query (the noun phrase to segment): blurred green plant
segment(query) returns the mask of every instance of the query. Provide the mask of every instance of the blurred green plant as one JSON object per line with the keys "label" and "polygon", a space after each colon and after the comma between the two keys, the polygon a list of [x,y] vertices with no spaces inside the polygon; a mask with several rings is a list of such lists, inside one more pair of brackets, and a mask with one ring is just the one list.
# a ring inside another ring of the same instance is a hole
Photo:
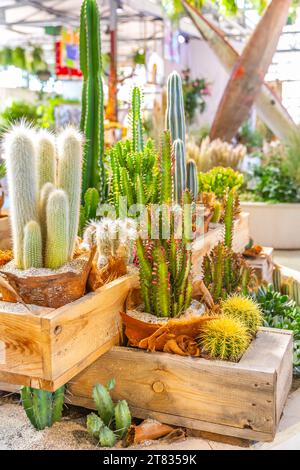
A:
{"label": "blurred green plant", "polygon": [[28,102],[24,101],[13,101],[11,105],[6,107],[0,115],[0,136],[12,124],[21,120],[24,119],[34,125],[38,125],[40,121],[41,116],[38,104],[32,104]]}
{"label": "blurred green plant", "polygon": [[264,141],[262,134],[256,129],[252,130],[250,124],[249,126],[249,122],[245,122],[240,129],[238,135],[238,142],[246,146],[248,150],[252,151],[254,149],[261,148],[263,145],[263,139]]}
{"label": "blurred green plant", "polygon": [[199,78],[192,80],[190,76],[190,69],[182,70],[183,80],[182,85],[183,89],[183,93],[184,103],[186,118],[189,123],[193,123],[192,122],[198,109],[200,113],[203,113],[206,107],[206,103],[204,97],[210,94],[207,82],[204,78],[199,79]]}
{"label": "blurred green plant", "polygon": [[216,167],[206,173],[199,173],[198,178],[199,188],[199,192],[213,192],[218,199],[222,199],[224,196],[227,190],[230,190],[234,188],[239,189],[243,184],[244,180],[244,176],[240,173],[230,168]]}

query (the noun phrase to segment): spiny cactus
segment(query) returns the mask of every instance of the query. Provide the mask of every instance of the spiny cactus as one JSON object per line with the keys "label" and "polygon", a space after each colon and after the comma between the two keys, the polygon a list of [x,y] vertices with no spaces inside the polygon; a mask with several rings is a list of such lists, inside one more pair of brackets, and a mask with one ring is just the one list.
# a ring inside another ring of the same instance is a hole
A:
{"label": "spiny cactus", "polygon": [[68,197],[69,205],[69,251],[68,256],[70,259],[73,257],[78,230],[79,223],[80,205],[81,178],[82,160],[82,136],[75,130],[70,127],[63,131],[59,138],[58,181],[57,187],[65,191]]}
{"label": "spiny cactus", "polygon": [[23,249],[24,257],[24,262],[23,260],[24,269],[36,268],[40,268],[43,266],[42,237],[41,229],[39,223],[35,221],[31,221],[26,224],[24,231],[24,251]]}
{"label": "spiny cactus", "polygon": [[182,85],[182,81],[180,75],[175,71],[170,74],[168,78],[167,91],[167,100],[166,123],[166,128],[171,132],[172,143],[177,139],[182,140],[185,148],[185,139],[186,129],[185,120],[184,103]]}
{"label": "spiny cactus", "polygon": [[132,145],[132,150],[135,152],[142,152],[144,148],[144,143],[143,128],[141,114],[141,92],[139,87],[134,87],[132,93],[132,98],[131,121]]}
{"label": "spiny cactus", "polygon": [[38,430],[42,430],[47,427],[51,427],[54,423],[60,421],[64,402],[64,386],[63,386],[53,393],[28,387],[21,387],[21,398],[24,409],[28,418],[34,427]]}
{"label": "spiny cactus", "polygon": [[55,190],[55,186],[51,183],[46,183],[42,188],[40,193],[39,202],[39,220],[42,233],[43,247],[44,245],[43,251],[45,248],[47,233],[47,221],[46,210],[49,197],[50,193]]}
{"label": "spiny cactus", "polygon": [[222,204],[220,202],[216,201],[214,203],[214,209],[213,216],[211,220],[212,223],[219,223],[220,219],[221,219],[222,211]]}
{"label": "spiny cactus", "polygon": [[45,268],[57,269],[68,261],[69,257],[69,235],[70,231],[69,226],[69,204],[67,194],[62,190],[54,190],[50,195],[48,200],[46,212],[47,222],[47,237],[45,255]]}
{"label": "spiny cactus", "polygon": [[104,101],[102,77],[101,48],[100,25],[100,14],[96,0],[84,0],[81,7],[80,30],[80,67],[83,74],[82,102],[81,129],[85,137],[84,162],[83,168],[82,191],[82,201],[86,191],[90,188],[95,188],[99,191],[101,203],[106,200],[106,179],[104,163]]}
{"label": "spiny cactus", "polygon": [[88,224],[90,220],[95,220],[97,216],[97,210],[100,202],[100,198],[99,193],[95,188],[89,188],[86,192],[84,196],[84,205],[80,206],[79,227],[79,235],[82,236],[84,230]]}
{"label": "spiny cactus", "polygon": [[248,331],[251,335],[255,335],[263,322],[263,315],[261,310],[258,304],[252,299],[239,294],[233,294],[225,300],[221,302],[221,314],[224,316],[240,320],[246,327]]}
{"label": "spiny cactus", "polygon": [[198,338],[199,344],[202,349],[210,358],[233,361],[238,361],[244,353],[249,345],[251,338],[245,326],[238,320],[226,317],[220,317],[207,322],[203,326]]}
{"label": "spiny cactus", "polygon": [[198,200],[197,199],[198,193],[198,180],[197,169],[195,164],[193,160],[189,160],[187,164],[187,188],[191,193],[194,201]]}
{"label": "spiny cactus", "polygon": [[182,198],[183,193],[187,187],[187,171],[185,157],[185,153],[184,144],[181,139],[176,139],[173,144],[173,150],[175,163],[174,178],[174,185],[175,201],[179,204],[181,204]]}
{"label": "spiny cactus", "polygon": [[38,134],[37,147],[37,185],[38,191],[41,191],[43,187],[46,183],[50,183],[55,184],[56,172],[56,154],[55,139],[52,134],[45,130],[40,130]]}
{"label": "spiny cactus", "polygon": [[36,178],[36,165],[35,149],[33,143],[34,139],[32,135],[33,132],[31,128],[23,123],[18,126],[14,126],[10,132],[6,134],[4,145],[5,152],[9,192],[13,242],[14,258],[16,267],[22,269],[24,257],[23,252],[24,228],[30,220],[38,221],[38,196]]}
{"label": "spiny cactus", "polygon": [[96,384],[93,390],[92,394],[99,416],[92,412],[87,418],[87,429],[90,435],[91,435],[98,440],[101,447],[113,447],[118,439],[120,439],[125,436],[131,424],[131,414],[127,403],[125,400],[119,401],[115,406],[109,392],[115,387],[115,381],[111,380],[104,386],[100,384]]}

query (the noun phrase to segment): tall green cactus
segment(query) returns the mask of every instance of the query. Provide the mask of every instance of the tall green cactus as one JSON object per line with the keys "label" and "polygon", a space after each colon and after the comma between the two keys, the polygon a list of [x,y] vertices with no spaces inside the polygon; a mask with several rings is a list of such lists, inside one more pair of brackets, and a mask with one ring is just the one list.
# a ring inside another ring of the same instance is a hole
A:
{"label": "tall green cactus", "polygon": [[166,123],[166,127],[171,133],[172,143],[177,139],[181,139],[185,147],[185,139],[186,129],[185,120],[184,103],[182,85],[182,81],[180,75],[175,71],[170,74],[168,78],[167,91],[167,100]]}
{"label": "tall green cactus", "polygon": [[62,386],[54,393],[29,387],[21,387],[21,398],[24,409],[28,418],[34,427],[38,430],[42,430],[53,425],[55,422],[60,421],[64,402],[64,386]]}
{"label": "tall green cactus", "polygon": [[30,220],[38,221],[38,196],[36,178],[36,165],[35,150],[33,142],[32,129],[24,124],[19,126],[14,126],[11,131],[7,134],[4,143],[4,148],[6,156],[6,162],[10,202],[10,208],[12,228],[14,258],[16,267],[23,269],[23,262],[24,258],[23,251],[24,228]]}
{"label": "tall green cactus", "polygon": [[182,197],[183,193],[187,187],[187,173],[185,153],[184,144],[181,139],[176,139],[173,144],[173,150],[175,162],[174,179],[174,185],[175,201],[180,205],[182,201]]}
{"label": "tall green cactus", "polygon": [[104,202],[106,197],[106,177],[104,163],[104,102],[102,77],[101,48],[100,25],[100,15],[98,6],[96,0],[84,0],[81,7],[80,30],[80,66],[83,76],[82,103],[81,130],[85,137],[85,142],[82,187],[82,200],[84,199],[84,195],[88,188],[96,188],[99,192],[101,202]]}
{"label": "tall green cactus", "polygon": [[189,160],[187,164],[187,188],[191,193],[194,201],[197,201],[198,193],[198,179],[197,168],[195,163],[193,160]]}
{"label": "tall green cactus", "polygon": [[45,130],[41,130],[38,135],[37,148],[37,185],[39,192],[46,183],[50,183],[55,184],[56,151],[55,144],[55,140],[54,136]]}
{"label": "tall green cactus", "polygon": [[70,231],[69,224],[69,204],[67,194],[62,190],[54,190],[49,197],[46,213],[47,217],[47,237],[45,255],[45,268],[57,269],[68,261],[69,257],[69,235]]}
{"label": "tall green cactus", "polygon": [[132,147],[133,152],[142,152],[144,149],[144,145],[143,128],[141,114],[141,92],[139,87],[134,87],[132,93],[132,104],[131,117]]}
{"label": "tall green cactus", "polygon": [[65,191],[68,197],[69,203],[69,250],[68,257],[71,258],[73,257],[79,224],[80,204],[80,199],[82,171],[82,139],[80,134],[74,129],[68,128],[60,135],[60,140],[58,166],[58,187]]}
{"label": "tall green cactus", "polygon": [[35,221],[31,221],[26,224],[24,231],[24,259],[23,261],[24,269],[37,268],[41,268],[43,265],[43,259],[42,236],[41,229],[39,223]]}

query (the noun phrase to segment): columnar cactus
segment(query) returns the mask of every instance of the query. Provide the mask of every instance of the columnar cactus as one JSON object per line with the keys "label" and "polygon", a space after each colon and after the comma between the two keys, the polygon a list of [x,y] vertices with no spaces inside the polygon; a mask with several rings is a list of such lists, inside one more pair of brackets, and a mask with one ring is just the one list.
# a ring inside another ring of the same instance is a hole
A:
{"label": "columnar cactus", "polygon": [[174,186],[175,200],[179,205],[182,200],[182,196],[187,186],[187,182],[185,154],[184,144],[181,139],[176,139],[173,144],[173,150],[175,163],[174,180]]}
{"label": "columnar cactus", "polygon": [[5,139],[4,145],[6,157],[7,175],[8,179],[12,228],[14,259],[17,267],[22,269],[24,257],[23,252],[24,228],[29,221],[38,221],[38,209],[35,156],[35,149],[33,144],[32,131],[27,125],[21,124],[22,125],[13,127],[12,131],[8,133]]}
{"label": "columnar cactus", "polygon": [[42,235],[40,226],[38,222],[34,221],[29,221],[24,229],[24,259],[23,261],[24,269],[35,268],[41,268],[43,265],[43,260]]}
{"label": "columnar cactus", "polygon": [[55,191],[55,186],[51,183],[46,183],[42,188],[40,193],[39,202],[39,219],[42,235],[43,244],[45,247],[47,232],[47,227],[46,210],[49,197],[49,196],[54,189]]}
{"label": "columnar cactus", "polygon": [[132,93],[132,100],[131,121],[132,141],[132,150],[135,152],[142,152],[144,149],[144,143],[143,128],[141,114],[141,92],[139,87],[134,87]]}
{"label": "columnar cactus", "polygon": [[81,130],[85,137],[84,162],[83,169],[82,192],[82,200],[84,199],[84,195],[88,188],[95,188],[99,191],[101,202],[105,202],[106,192],[106,179],[103,159],[104,155],[104,114],[102,73],[101,52],[100,23],[100,16],[98,6],[96,0],[84,0],[81,8],[80,31],[80,67],[83,75]]}
{"label": "columnar cactus", "polygon": [[78,231],[80,208],[81,178],[82,158],[82,139],[80,134],[75,129],[67,128],[61,135],[59,141],[58,177],[57,186],[65,191],[68,197],[69,203],[69,252],[68,257],[72,258],[74,251]]}
{"label": "columnar cactus", "polygon": [[56,160],[56,155],[55,140],[54,136],[45,130],[41,130],[38,135],[37,148],[37,185],[39,192],[46,183],[50,183],[55,184]]}
{"label": "columnar cactus", "polygon": [[194,161],[190,160],[187,164],[187,188],[191,193],[194,201],[198,200],[197,199],[198,193],[198,177],[196,165]]}
{"label": "columnar cactus", "polygon": [[58,190],[51,192],[48,200],[46,212],[47,224],[47,237],[45,255],[45,267],[52,269],[57,269],[68,261],[69,257],[69,235],[70,231],[69,222],[69,203],[67,195],[64,190]]}
{"label": "columnar cactus", "polygon": [[63,385],[54,393],[29,387],[22,387],[21,394],[22,404],[28,418],[33,426],[38,430],[42,430],[50,426],[61,419],[64,402],[64,392],[65,388]]}
{"label": "columnar cactus", "polygon": [[182,81],[180,75],[175,71],[169,75],[167,87],[167,100],[166,123],[166,128],[170,130],[171,136],[173,143],[177,138],[183,141],[185,147],[185,139],[186,129],[185,120],[184,103],[182,85]]}

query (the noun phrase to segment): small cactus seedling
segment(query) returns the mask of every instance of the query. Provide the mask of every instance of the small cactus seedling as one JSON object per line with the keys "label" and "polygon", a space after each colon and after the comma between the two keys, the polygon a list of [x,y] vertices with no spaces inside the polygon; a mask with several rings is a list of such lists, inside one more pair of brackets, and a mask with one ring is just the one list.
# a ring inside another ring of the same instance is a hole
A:
{"label": "small cactus seedling", "polygon": [[248,331],[251,335],[255,335],[263,322],[263,315],[261,310],[258,304],[252,299],[239,294],[233,294],[225,300],[221,302],[221,314],[224,316],[240,320],[246,327]]}
{"label": "small cactus seedling", "polygon": [[245,326],[238,320],[226,317],[221,317],[209,321],[205,323],[198,338],[199,344],[205,354],[206,353],[211,359],[217,359],[233,361],[238,361],[246,350],[250,343],[251,338]]}
{"label": "small cactus seedling", "polygon": [[92,413],[87,417],[87,429],[90,435],[91,435],[98,440],[101,447],[113,447],[118,439],[124,438],[131,424],[131,414],[127,402],[124,400],[120,401],[115,405],[110,395],[110,391],[115,387],[115,380],[110,380],[106,385],[96,384],[93,390],[93,397],[98,414]]}
{"label": "small cactus seedling", "polygon": [[170,74],[168,78],[167,91],[167,100],[166,123],[166,129],[170,130],[172,141],[173,142],[177,139],[181,140],[185,147],[185,139],[186,129],[185,120],[184,101],[183,94],[182,81],[180,75],[175,71]]}
{"label": "small cactus seedling", "polygon": [[42,430],[47,427],[51,427],[54,423],[60,421],[61,419],[64,402],[64,395],[65,387],[63,386],[53,393],[47,391],[35,389],[30,387],[21,387],[21,398],[24,409],[28,418],[33,426],[38,430]]}

